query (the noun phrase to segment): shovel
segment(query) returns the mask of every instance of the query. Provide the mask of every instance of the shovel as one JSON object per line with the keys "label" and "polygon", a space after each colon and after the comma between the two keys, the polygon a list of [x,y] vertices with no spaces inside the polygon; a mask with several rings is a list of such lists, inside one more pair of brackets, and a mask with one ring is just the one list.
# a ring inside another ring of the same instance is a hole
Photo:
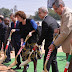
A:
{"label": "shovel", "polygon": [[11,38],[12,32],[10,32],[10,35],[8,39],[7,44],[5,49],[4,56],[0,61],[0,64],[4,62],[3,61],[7,58],[6,52],[8,48],[10,41],[9,41]]}
{"label": "shovel", "polygon": [[29,38],[29,35],[27,35],[27,36],[24,43],[23,44],[17,54],[15,58],[15,61],[11,64],[8,66],[8,70],[9,69],[16,65],[17,63],[17,58],[20,53],[25,46],[26,42]]}
{"label": "shovel", "polygon": [[[49,59],[52,52],[52,49],[50,48],[48,53],[46,59],[44,66],[44,71],[46,72],[50,72],[48,71],[47,71],[46,66]],[[58,33],[54,38],[52,43],[50,44],[54,44],[53,43],[58,36]]]}

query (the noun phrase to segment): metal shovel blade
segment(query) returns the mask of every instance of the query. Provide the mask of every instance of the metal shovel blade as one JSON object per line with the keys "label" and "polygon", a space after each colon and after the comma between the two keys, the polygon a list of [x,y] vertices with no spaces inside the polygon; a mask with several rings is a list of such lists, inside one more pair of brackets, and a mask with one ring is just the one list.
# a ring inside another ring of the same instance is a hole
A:
{"label": "metal shovel blade", "polygon": [[3,63],[3,62],[7,57],[5,54],[4,57],[0,60],[0,64]]}
{"label": "metal shovel blade", "polygon": [[30,61],[31,63],[31,59],[27,59],[27,60],[20,64],[19,67],[23,66],[29,63]]}
{"label": "metal shovel blade", "polygon": [[17,63],[16,59],[12,64],[9,65],[7,69],[10,69],[17,64]]}

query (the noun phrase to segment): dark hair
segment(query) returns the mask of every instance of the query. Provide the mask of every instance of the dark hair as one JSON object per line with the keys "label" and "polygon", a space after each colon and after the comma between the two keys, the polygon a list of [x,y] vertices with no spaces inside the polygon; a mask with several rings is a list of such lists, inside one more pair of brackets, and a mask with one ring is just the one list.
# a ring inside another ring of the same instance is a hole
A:
{"label": "dark hair", "polygon": [[26,15],[23,11],[19,11],[15,13],[15,16],[19,16],[23,19],[26,19]]}
{"label": "dark hair", "polygon": [[61,6],[59,5],[61,4],[64,8],[65,6],[65,5],[63,1],[64,0],[55,0],[55,1],[52,5],[52,6],[55,5],[57,7]]}
{"label": "dark hair", "polygon": [[0,18],[3,22],[3,19],[4,18],[0,17]]}

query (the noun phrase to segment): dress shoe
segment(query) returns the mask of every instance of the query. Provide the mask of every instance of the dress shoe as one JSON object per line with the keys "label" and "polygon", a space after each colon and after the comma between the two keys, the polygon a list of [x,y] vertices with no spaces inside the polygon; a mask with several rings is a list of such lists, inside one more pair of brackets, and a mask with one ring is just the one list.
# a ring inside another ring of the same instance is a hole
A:
{"label": "dress shoe", "polygon": [[12,60],[6,60],[2,63],[8,63]]}
{"label": "dress shoe", "polygon": [[15,68],[14,69],[14,70],[21,69],[21,67],[17,67]]}

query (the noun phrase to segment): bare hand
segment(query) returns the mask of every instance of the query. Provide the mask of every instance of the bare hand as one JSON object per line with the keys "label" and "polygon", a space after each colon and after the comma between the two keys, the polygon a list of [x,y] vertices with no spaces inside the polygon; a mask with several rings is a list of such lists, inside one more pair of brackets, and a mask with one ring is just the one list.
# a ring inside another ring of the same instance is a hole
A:
{"label": "bare hand", "polygon": [[56,29],[54,29],[54,33],[59,33],[60,29],[58,28]]}
{"label": "bare hand", "polygon": [[11,31],[12,33],[16,31],[17,30],[13,29]]}
{"label": "bare hand", "polygon": [[8,39],[9,43],[11,40],[12,39]]}
{"label": "bare hand", "polygon": [[55,46],[52,44],[47,48],[50,49],[51,47],[52,51],[55,49]]}
{"label": "bare hand", "polygon": [[23,44],[23,42],[21,42],[21,47]]}
{"label": "bare hand", "polygon": [[32,32],[29,32],[28,36],[31,37],[32,36]]}
{"label": "bare hand", "polygon": [[34,46],[35,51],[38,47],[37,45],[34,45]]}

